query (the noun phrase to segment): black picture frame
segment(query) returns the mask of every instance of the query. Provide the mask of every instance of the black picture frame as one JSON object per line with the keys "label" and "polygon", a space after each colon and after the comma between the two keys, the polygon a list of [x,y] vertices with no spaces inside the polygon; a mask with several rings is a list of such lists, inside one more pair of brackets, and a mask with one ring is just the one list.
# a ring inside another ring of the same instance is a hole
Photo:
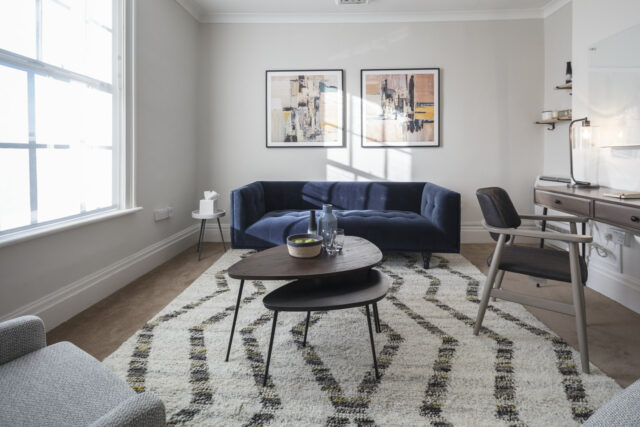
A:
{"label": "black picture frame", "polygon": [[[361,138],[361,147],[366,148],[436,148],[441,147],[440,129],[441,117],[441,110],[440,67],[426,67],[424,68],[387,68],[365,69],[360,69],[360,89],[361,111],[361,124],[360,128]],[[376,143],[366,142],[365,122],[366,118],[365,102],[366,98],[365,89],[365,74],[371,72],[378,74],[387,73],[392,74],[399,71],[403,71],[409,74],[414,71],[418,71],[427,72],[434,75],[434,111],[435,115],[433,123],[435,127],[434,132],[434,143],[392,143],[386,142]]]}
{"label": "black picture frame", "polygon": [[[345,80],[345,73],[343,69],[298,69],[286,70],[279,69],[275,70],[265,70],[265,144],[266,148],[342,148],[346,147],[346,103]],[[342,111],[339,116],[341,121],[339,125],[340,129],[339,133],[340,137],[339,143],[328,144],[325,142],[320,143],[298,142],[275,142],[270,139],[271,114],[270,105],[270,76],[276,73],[287,73],[293,76],[305,74],[339,73],[340,93],[340,106]]]}

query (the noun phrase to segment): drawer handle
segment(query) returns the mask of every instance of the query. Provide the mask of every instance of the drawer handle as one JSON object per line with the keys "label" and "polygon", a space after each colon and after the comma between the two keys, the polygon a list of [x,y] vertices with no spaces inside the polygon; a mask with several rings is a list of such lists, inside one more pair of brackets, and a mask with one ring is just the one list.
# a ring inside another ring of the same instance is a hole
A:
{"label": "drawer handle", "polygon": [[639,218],[636,216],[631,216],[631,218],[630,218],[632,222],[640,222],[640,218]]}
{"label": "drawer handle", "polygon": [[555,199],[554,203],[556,204],[560,204],[562,203],[561,200],[557,199]]}

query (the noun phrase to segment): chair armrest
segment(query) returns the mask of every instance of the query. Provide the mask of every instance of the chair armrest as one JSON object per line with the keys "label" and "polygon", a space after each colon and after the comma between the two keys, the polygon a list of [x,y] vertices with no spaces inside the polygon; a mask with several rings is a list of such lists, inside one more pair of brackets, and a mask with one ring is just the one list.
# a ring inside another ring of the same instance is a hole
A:
{"label": "chair armrest", "polygon": [[589,243],[593,240],[592,236],[566,233],[562,233],[532,230],[525,230],[513,228],[499,228],[487,225],[483,219],[482,223],[483,227],[492,233],[503,234],[514,236],[531,237],[531,238],[551,240],[561,241],[569,243]]}
{"label": "chair armrest", "polygon": [[137,394],[122,402],[90,425],[92,427],[111,427],[115,426],[122,427],[147,427],[166,426],[166,421],[165,408],[163,402],[152,393],[146,391],[145,393]]}
{"label": "chair armrest", "polygon": [[263,216],[266,212],[264,191],[261,183],[255,182],[231,192],[231,225],[232,233],[235,231],[243,231]]}
{"label": "chair armrest", "polygon": [[461,203],[461,194],[430,183],[424,185],[421,202],[421,216],[427,218],[441,231],[447,236],[455,237],[455,246],[459,251],[460,241]]}
{"label": "chair armrest", "polygon": [[542,220],[551,221],[564,222],[585,223],[589,221],[588,217],[581,216],[555,215],[539,215],[531,214],[529,215],[520,215],[520,218],[526,220]]}
{"label": "chair armrest", "polygon": [[39,318],[35,316],[23,316],[0,323],[0,364],[6,363],[46,346],[46,335],[43,321]]}

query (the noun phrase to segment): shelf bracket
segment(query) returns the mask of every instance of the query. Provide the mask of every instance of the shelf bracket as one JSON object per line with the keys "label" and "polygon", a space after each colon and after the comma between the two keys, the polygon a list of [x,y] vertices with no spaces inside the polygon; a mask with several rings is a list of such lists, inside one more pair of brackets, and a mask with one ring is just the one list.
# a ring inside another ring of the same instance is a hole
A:
{"label": "shelf bracket", "polygon": [[548,127],[547,130],[551,131],[556,129],[555,128],[556,123],[551,123],[550,126],[552,127]]}

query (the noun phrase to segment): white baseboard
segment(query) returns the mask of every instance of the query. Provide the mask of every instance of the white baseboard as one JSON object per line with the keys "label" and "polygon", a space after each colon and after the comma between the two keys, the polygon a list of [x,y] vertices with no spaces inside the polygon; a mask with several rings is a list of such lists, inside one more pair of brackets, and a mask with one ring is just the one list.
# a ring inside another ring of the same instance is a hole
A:
{"label": "white baseboard", "polygon": [[197,234],[198,226],[193,225],[120,260],[61,288],[33,302],[19,308],[1,317],[0,321],[30,314],[40,316],[43,320],[48,331],[106,297],[152,269],[176,255],[194,243],[194,239]]}
{"label": "white baseboard", "polygon": [[594,263],[589,263],[589,275],[587,283],[588,287],[616,301],[637,313],[640,313],[640,279],[638,278],[612,271],[601,265]]}

